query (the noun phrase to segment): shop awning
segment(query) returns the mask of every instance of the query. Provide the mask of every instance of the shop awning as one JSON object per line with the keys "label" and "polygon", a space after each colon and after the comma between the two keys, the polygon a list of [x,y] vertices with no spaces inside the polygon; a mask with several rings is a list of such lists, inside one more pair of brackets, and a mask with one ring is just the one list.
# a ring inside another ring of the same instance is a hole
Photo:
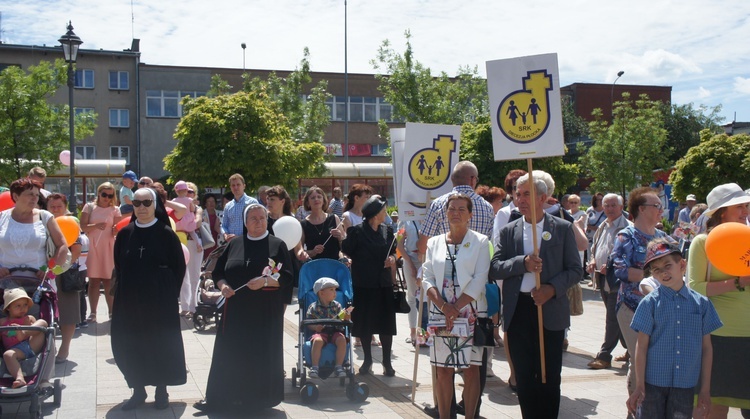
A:
{"label": "shop awning", "polygon": [[320,178],[393,178],[393,169],[391,163],[351,163],[325,162],[326,171]]}
{"label": "shop awning", "polygon": [[[75,162],[75,177],[121,177],[126,170],[126,160],[107,160],[85,159],[77,159]],[[70,173],[69,167],[65,166],[53,174],[47,174],[51,177],[69,177]]]}

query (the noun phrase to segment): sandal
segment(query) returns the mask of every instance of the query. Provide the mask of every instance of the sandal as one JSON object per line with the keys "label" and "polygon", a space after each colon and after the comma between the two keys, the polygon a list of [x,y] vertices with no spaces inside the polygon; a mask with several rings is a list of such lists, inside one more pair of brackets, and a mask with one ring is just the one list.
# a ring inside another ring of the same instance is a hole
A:
{"label": "sandal", "polygon": [[94,313],[91,313],[86,321],[89,322],[97,322],[96,314]]}

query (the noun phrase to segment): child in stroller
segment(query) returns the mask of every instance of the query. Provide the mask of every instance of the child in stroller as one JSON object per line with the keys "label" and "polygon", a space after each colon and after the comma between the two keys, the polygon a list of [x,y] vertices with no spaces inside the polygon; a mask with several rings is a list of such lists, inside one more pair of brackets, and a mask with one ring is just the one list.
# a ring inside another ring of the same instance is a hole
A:
{"label": "child in stroller", "polygon": [[[334,343],[336,347],[335,365],[333,375],[337,378],[347,376],[343,366],[344,359],[346,355],[347,343],[342,327],[318,324],[306,326],[314,332],[310,340],[312,344],[310,378],[319,378],[319,364],[323,347],[328,343]],[[353,307],[343,310],[340,303],[336,299],[336,290],[339,286],[338,282],[331,278],[324,277],[319,279],[314,283],[313,290],[318,297],[317,301],[311,304],[307,310],[306,316],[307,320],[318,319],[333,319],[350,320],[350,314]]]}
{"label": "child in stroller", "polygon": [[192,317],[195,329],[200,331],[205,330],[212,318],[217,324],[221,315],[221,309],[225,300],[220,291],[216,288],[213,280],[203,276],[202,282],[198,288],[198,303],[196,307],[195,312]]}
{"label": "child in stroller", "polygon": [[[2,341],[4,349],[3,358],[9,374],[15,378],[12,384],[12,388],[27,386],[19,361],[36,356],[43,348],[45,341],[45,335],[39,330],[2,330]],[[34,303],[23,288],[6,289],[3,296],[4,302],[3,310],[9,315],[0,326],[29,326],[45,328],[49,325],[42,319],[38,320],[28,314],[30,308]]]}

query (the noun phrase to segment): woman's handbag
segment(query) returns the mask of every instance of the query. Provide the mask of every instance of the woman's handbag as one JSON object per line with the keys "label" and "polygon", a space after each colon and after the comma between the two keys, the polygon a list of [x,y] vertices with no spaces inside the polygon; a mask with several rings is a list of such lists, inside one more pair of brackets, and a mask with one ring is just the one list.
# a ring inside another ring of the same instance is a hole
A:
{"label": "woman's handbag", "polygon": [[582,290],[581,285],[577,283],[567,289],[567,296],[569,300],[570,312],[570,316],[577,316],[582,315],[584,311],[583,307],[582,294]]}
{"label": "woman's handbag", "polygon": [[406,297],[406,288],[401,273],[397,271],[397,282],[394,287],[394,291],[393,291],[396,313],[401,313],[406,314],[410,312],[411,308],[407,302]]}
{"label": "woman's handbag", "polygon": [[202,248],[206,249],[214,247],[216,243],[211,233],[210,228],[207,223],[200,223],[200,235],[202,243]]}
{"label": "woman's handbag", "polygon": [[474,326],[473,346],[488,347],[492,347],[496,346],[494,338],[494,324],[491,318],[483,318],[477,317]]}
{"label": "woman's handbag", "polygon": [[75,269],[70,269],[57,276],[58,281],[61,291],[66,292],[75,292],[82,291],[85,287],[85,278],[77,268],[73,268]]}

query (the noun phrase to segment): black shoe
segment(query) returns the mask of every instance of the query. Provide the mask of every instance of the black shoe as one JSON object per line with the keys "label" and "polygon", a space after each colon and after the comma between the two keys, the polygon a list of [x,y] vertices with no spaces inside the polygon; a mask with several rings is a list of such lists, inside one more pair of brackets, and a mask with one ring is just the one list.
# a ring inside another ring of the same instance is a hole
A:
{"label": "black shoe", "polygon": [[359,370],[359,374],[362,375],[368,375],[372,372],[371,371],[372,362],[366,362],[364,363],[363,363]]}
{"label": "black shoe", "polygon": [[145,394],[140,394],[136,393],[127,401],[122,405],[121,409],[125,411],[129,411],[137,408],[145,403],[146,398]]}
{"label": "black shoe", "polygon": [[384,365],[383,368],[384,368],[383,375],[387,377],[394,377],[396,373],[392,366],[388,365]]}
{"label": "black shoe", "polygon": [[159,410],[163,410],[169,408],[169,395],[166,391],[166,387],[157,387],[155,397],[155,408]]}
{"label": "black shoe", "polygon": [[[456,413],[460,415],[465,416],[465,409],[464,402],[463,400],[456,404]],[[480,416],[479,412],[481,405],[481,398],[478,403],[474,418],[479,418]]]}
{"label": "black shoe", "polygon": [[[423,411],[429,416],[436,419],[439,419],[440,415],[439,416],[439,411],[437,406],[434,407],[430,406],[424,406]],[[450,415],[451,419],[456,419],[457,415],[455,411],[452,411]]]}
{"label": "black shoe", "polygon": [[193,404],[193,408],[194,408],[199,411],[206,413],[210,412],[213,410],[210,404],[207,403],[206,400],[201,400]]}

